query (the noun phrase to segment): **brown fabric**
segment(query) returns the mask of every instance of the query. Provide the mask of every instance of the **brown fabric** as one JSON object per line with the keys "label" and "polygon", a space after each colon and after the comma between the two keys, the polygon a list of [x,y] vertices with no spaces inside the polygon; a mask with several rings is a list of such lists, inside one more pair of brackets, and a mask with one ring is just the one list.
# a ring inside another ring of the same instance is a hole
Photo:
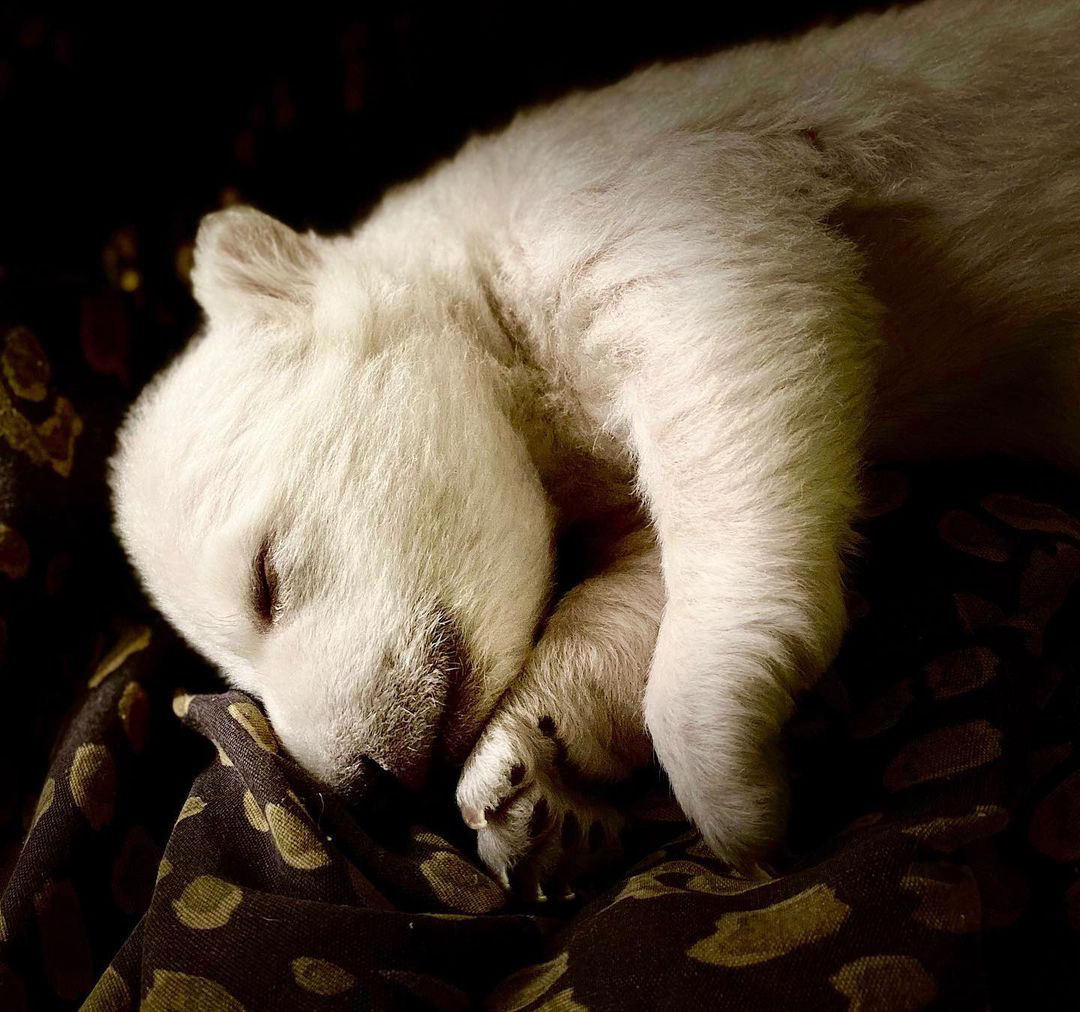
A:
{"label": "brown fabric", "polygon": [[471,1008],[891,1008],[1065,1007],[1076,999],[1080,841],[1080,765],[1075,751],[1080,699],[1077,635],[1080,526],[1078,514],[996,483],[993,492],[965,491],[945,472],[877,474],[884,514],[867,524],[868,551],[855,576],[854,627],[832,672],[803,706],[790,736],[795,812],[776,880],[755,883],[727,873],[653,790],[640,798],[625,870],[591,902],[531,909],[507,898],[473,858],[470,838],[444,799],[407,796],[376,780],[352,810],[312,789],[288,759],[256,703],[237,691],[174,695],[169,632],[162,626],[128,628],[99,663],[41,790],[24,845],[0,902],[4,1007],[65,1007],[89,996],[90,1008]]}

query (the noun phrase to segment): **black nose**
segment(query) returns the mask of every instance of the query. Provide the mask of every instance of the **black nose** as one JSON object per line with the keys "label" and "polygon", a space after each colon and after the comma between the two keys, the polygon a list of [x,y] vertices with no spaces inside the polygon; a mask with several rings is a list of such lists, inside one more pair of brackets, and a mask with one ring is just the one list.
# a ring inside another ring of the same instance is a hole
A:
{"label": "black nose", "polygon": [[439,608],[426,621],[428,632],[419,657],[411,656],[407,664],[389,653],[380,676],[379,720],[359,747],[369,758],[357,779],[356,792],[365,793],[364,781],[370,779],[380,785],[388,775],[412,791],[424,788],[434,767],[449,759],[464,758],[463,742],[474,737],[480,680],[459,625],[445,609]]}

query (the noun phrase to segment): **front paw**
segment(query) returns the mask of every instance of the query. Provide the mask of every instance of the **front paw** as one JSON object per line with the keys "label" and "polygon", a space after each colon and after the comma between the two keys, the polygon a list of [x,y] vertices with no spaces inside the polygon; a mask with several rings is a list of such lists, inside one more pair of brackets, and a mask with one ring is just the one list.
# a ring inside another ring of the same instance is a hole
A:
{"label": "front paw", "polygon": [[572,897],[572,886],[618,856],[624,818],[599,795],[600,786],[587,784],[571,762],[554,717],[545,713],[536,715],[515,706],[496,715],[467,760],[457,790],[457,802],[465,822],[478,833],[478,854],[486,866],[510,889],[511,874],[526,898],[539,901],[552,894],[560,898]]}
{"label": "front paw", "polygon": [[690,730],[656,745],[659,758],[682,810],[700,831],[705,841],[718,857],[746,876],[756,877],[762,863],[780,840],[785,826],[788,806],[788,788],[775,745],[745,742],[740,746],[725,746],[718,743],[722,736],[708,735],[703,742]]}

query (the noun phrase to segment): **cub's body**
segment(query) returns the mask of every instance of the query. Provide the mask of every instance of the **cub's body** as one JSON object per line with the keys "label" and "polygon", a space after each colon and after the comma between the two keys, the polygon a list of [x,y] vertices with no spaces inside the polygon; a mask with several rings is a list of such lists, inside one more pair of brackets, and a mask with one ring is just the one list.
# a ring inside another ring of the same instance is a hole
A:
{"label": "cub's body", "polygon": [[[293,754],[332,786],[348,786],[368,755],[407,781],[418,781],[434,758],[467,759],[457,798],[490,867],[542,880],[571,878],[618,830],[618,816],[581,786],[580,778],[619,779],[655,749],[683,806],[720,854],[741,861],[776,837],[784,806],[773,746],[794,698],[831,660],[845,628],[842,576],[864,459],[1005,450],[1076,465],[1080,446],[1080,136],[1074,111],[1080,90],[1080,5],[940,1],[640,73],[614,86],[522,115],[497,136],[477,138],[422,180],[396,189],[351,236],[301,236],[250,209],[213,214],[199,232],[194,280],[208,330],[140,399],[123,431],[113,473],[119,532],[159,606],[234,682],[258,694]],[[552,603],[552,538],[573,526],[603,546],[594,569]]]}

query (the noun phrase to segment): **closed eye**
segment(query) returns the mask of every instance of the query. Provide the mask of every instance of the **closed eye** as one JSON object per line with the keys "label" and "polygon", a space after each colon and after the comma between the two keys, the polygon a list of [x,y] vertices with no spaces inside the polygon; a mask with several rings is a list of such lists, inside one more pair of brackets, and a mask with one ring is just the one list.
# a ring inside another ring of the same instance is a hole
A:
{"label": "closed eye", "polygon": [[274,566],[270,550],[269,540],[264,540],[253,562],[252,579],[252,602],[255,613],[261,624],[268,626],[272,624],[279,608],[278,595],[278,575]]}

